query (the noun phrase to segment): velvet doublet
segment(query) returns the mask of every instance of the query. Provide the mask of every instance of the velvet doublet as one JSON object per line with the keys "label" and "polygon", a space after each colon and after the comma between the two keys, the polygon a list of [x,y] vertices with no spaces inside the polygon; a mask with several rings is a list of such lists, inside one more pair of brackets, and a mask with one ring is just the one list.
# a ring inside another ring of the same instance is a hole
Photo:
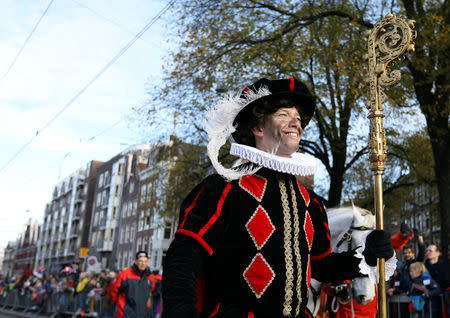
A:
{"label": "velvet doublet", "polygon": [[[306,317],[310,315],[306,308],[308,288],[311,276],[323,281],[336,280],[355,277],[358,271],[358,261],[348,253],[339,255],[331,254],[331,244],[326,213],[321,201],[314,192],[306,190],[294,176],[262,168],[256,173],[227,183],[220,175],[210,175],[191,192],[182,204],[176,237],[167,254],[163,278],[165,317],[195,317],[198,311],[206,317]],[[335,269],[331,266],[344,266],[339,275],[329,273]],[[180,288],[180,284],[185,286],[185,290]],[[193,308],[197,301],[197,309]]]}

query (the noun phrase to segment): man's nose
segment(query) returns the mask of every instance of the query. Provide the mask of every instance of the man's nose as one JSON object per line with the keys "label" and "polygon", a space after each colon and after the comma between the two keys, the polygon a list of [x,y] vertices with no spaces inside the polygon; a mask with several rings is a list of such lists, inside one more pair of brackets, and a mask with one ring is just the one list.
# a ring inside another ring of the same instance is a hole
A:
{"label": "man's nose", "polygon": [[300,127],[301,125],[301,124],[299,119],[294,117],[295,118],[291,118],[289,124],[291,126]]}

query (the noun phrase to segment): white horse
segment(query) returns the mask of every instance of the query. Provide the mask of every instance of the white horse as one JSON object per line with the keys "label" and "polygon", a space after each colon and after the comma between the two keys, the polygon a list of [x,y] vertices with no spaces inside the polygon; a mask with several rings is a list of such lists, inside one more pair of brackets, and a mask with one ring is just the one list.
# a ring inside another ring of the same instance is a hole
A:
{"label": "white horse", "polygon": [[[327,212],[331,237],[333,252],[344,252],[358,247],[362,245],[362,237],[369,231],[375,229],[375,217],[370,211],[354,206],[352,207],[344,207],[328,209]],[[351,291],[345,289],[349,286],[343,285],[337,287],[337,291],[345,295],[348,291],[350,299],[342,299],[335,297],[332,304],[332,309],[337,311],[339,306],[339,302],[344,303],[350,302],[352,297],[358,304],[365,305],[372,301],[375,296],[375,287],[368,277],[357,277],[351,281]],[[317,295],[317,289],[320,293],[321,283],[312,278],[308,302],[308,308],[315,316],[319,310],[320,304],[320,297],[314,300],[314,295]]]}

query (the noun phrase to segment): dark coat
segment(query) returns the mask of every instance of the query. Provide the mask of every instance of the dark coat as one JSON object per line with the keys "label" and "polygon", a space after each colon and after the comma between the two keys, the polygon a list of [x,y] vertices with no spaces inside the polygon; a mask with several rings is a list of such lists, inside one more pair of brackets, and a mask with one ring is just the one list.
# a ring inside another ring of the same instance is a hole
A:
{"label": "dark coat", "polygon": [[109,295],[111,299],[117,306],[117,318],[141,318],[150,317],[151,310],[150,305],[152,282],[150,277],[151,273],[149,267],[143,272],[139,271],[136,265],[134,265],[122,271],[111,283],[109,290]]}
{"label": "dark coat", "polygon": [[425,265],[432,278],[437,282],[441,290],[444,291],[448,288],[450,287],[450,270],[448,262],[447,262],[441,258],[435,264],[431,264],[428,259],[425,261]]}

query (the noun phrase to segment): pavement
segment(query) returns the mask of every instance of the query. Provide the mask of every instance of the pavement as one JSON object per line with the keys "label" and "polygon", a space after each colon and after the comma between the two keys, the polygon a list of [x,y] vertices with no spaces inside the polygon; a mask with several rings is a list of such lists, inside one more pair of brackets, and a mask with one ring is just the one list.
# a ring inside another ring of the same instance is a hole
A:
{"label": "pavement", "polygon": [[49,318],[49,316],[38,314],[40,315],[36,315],[36,313],[30,312],[25,312],[25,314],[22,310],[14,311],[16,310],[0,309],[0,318],[28,318],[32,317],[37,318]]}

